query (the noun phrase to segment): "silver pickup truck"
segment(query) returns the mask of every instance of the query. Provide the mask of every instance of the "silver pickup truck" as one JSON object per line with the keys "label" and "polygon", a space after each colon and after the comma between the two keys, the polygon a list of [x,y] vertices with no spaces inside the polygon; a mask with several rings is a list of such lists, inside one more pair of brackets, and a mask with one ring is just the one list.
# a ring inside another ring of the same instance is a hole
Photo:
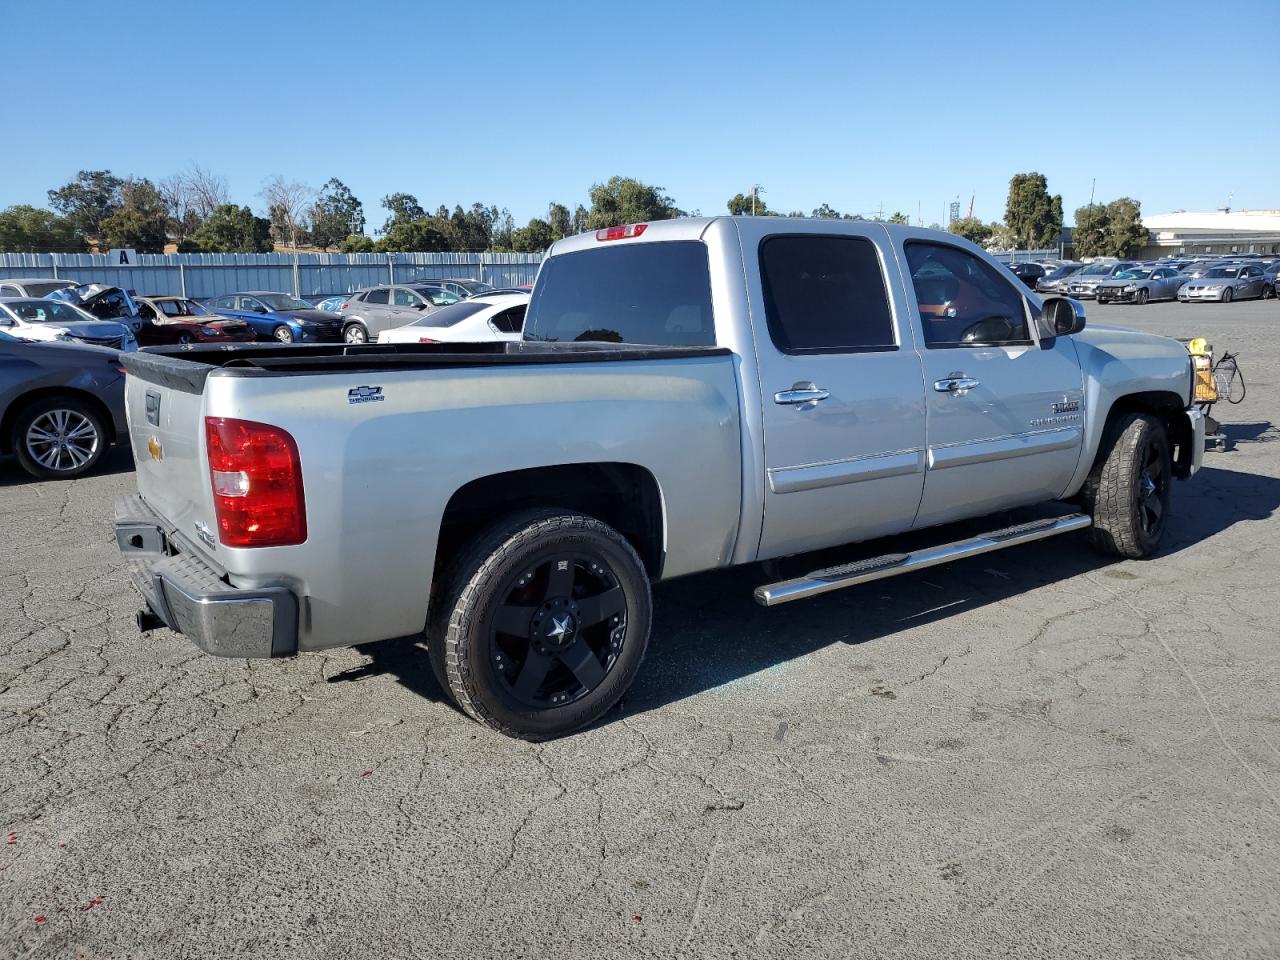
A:
{"label": "silver pickup truck", "polygon": [[209,654],[264,658],[425,633],[429,667],[466,714],[505,733],[538,740],[588,725],[616,702],[640,668],[649,637],[652,581],[927,528],[1041,502],[1063,501],[1051,516],[924,549],[904,550],[758,587],[755,598],[768,606],[1082,528],[1105,553],[1140,559],[1156,551],[1168,521],[1171,480],[1198,470],[1205,436],[1186,348],[1171,339],[1086,324],[1078,301],[1038,298],[980,249],[951,235],[879,223],[717,217],[615,227],[558,242],[537,277],[522,343],[191,347],[126,354],[126,402],[140,494],[117,503],[117,535],[146,603],[138,624],[179,630]]}

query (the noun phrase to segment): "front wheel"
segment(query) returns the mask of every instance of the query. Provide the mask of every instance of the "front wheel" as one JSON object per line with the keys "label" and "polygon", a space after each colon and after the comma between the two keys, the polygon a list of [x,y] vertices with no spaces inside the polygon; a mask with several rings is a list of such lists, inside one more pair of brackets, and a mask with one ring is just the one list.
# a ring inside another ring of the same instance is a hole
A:
{"label": "front wheel", "polygon": [[1172,469],[1169,441],[1163,422],[1151,415],[1134,413],[1125,416],[1104,434],[1105,455],[1099,458],[1085,484],[1083,505],[1094,521],[1090,531],[1091,542],[1100,552],[1130,559],[1147,559],[1157,551],[1168,520]]}
{"label": "front wheel", "polygon": [[1148,303],[1150,295],[1147,289],[1143,288],[1138,290],[1135,297],[1136,304],[1140,305],[1144,305]]}
{"label": "front wheel", "polygon": [[1232,301],[1233,297],[1233,290],[1228,287],[1223,290],[1221,297],[1221,301],[1224,303],[1228,303]]}
{"label": "front wheel", "polygon": [[349,344],[363,344],[368,342],[368,332],[362,324],[358,323],[352,323],[345,328],[344,333],[344,341]]}
{"label": "front wheel", "polygon": [[293,343],[295,338],[292,331],[288,326],[280,325],[274,329],[272,335],[275,340],[282,343]]}
{"label": "front wheel", "polygon": [[509,736],[540,741],[572,732],[598,719],[620,699],[636,675],[647,649],[651,614],[651,597],[647,572],[631,544],[613,528],[587,515],[543,510],[513,516],[492,526],[459,555],[443,577],[428,629],[428,648],[432,667],[459,706],[468,716]]}

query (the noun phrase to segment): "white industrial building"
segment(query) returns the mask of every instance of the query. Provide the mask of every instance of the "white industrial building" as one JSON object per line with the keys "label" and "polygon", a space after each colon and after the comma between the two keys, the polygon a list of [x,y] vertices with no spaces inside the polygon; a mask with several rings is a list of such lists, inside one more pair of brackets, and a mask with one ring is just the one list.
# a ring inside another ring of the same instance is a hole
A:
{"label": "white industrial building", "polygon": [[1178,254],[1224,254],[1241,253],[1280,254],[1280,209],[1260,210],[1232,210],[1228,208],[1212,212],[1193,212],[1185,211],[1143,216],[1142,223],[1150,233],[1150,238],[1140,255],[1149,259]]}

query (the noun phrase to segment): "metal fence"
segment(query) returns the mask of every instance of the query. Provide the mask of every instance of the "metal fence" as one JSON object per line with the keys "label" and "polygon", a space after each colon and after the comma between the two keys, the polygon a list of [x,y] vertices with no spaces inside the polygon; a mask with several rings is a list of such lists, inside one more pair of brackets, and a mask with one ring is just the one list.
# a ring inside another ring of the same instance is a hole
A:
{"label": "metal fence", "polygon": [[248,290],[290,291],[297,297],[313,297],[344,294],[373,284],[424,279],[475,278],[501,288],[533,283],[542,254],[507,253],[289,254],[141,254],[132,266],[115,265],[107,255],[0,253],[0,278],[53,277],[85,283],[105,283],[149,295],[182,295],[199,299]]}

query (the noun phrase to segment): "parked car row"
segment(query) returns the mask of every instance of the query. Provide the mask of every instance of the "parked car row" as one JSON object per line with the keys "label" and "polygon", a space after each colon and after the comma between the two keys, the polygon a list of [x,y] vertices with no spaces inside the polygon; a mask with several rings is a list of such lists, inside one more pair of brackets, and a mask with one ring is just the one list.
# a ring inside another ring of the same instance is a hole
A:
{"label": "parked car row", "polygon": [[1116,303],[1143,304],[1157,300],[1229,302],[1236,299],[1272,298],[1280,287],[1280,258],[1242,257],[1170,258],[1154,261],[1099,259],[1086,264],[1066,261],[1042,261],[1010,264],[1010,269],[1029,287],[1042,294],[1057,294],[1079,299],[1096,299],[1099,304]]}

